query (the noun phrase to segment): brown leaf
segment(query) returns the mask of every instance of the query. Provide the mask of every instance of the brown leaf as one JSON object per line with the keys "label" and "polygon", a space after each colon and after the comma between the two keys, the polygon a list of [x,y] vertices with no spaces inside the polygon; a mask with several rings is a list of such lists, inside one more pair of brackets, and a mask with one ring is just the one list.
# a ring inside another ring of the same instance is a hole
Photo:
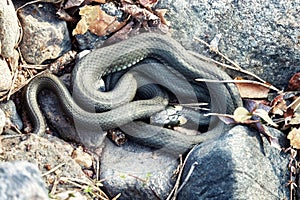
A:
{"label": "brown leaf", "polygon": [[285,95],[281,94],[277,96],[272,100],[271,105],[272,106],[271,113],[280,115],[282,116],[287,109],[287,107],[285,99],[282,97]]}
{"label": "brown leaf", "polygon": [[291,91],[300,91],[300,72],[299,72],[295,74],[294,74],[290,80],[289,79],[288,90]]}
{"label": "brown leaf", "polygon": [[253,81],[248,81],[250,82],[236,82],[235,84],[237,87],[239,91],[242,98],[267,98],[268,94],[270,89],[269,88],[262,85]]}
{"label": "brown leaf", "polygon": [[107,14],[103,11],[101,10],[99,5],[95,5],[97,6],[85,6],[81,8],[79,14],[81,15],[81,19],[78,23],[72,34],[74,35],[79,34],[83,34],[89,30],[90,32],[95,34],[99,36],[104,36],[109,34],[113,32],[115,32],[124,26],[126,22],[119,22],[114,18],[116,17]]}
{"label": "brown leaf", "polygon": [[293,128],[289,133],[287,137],[290,141],[290,143],[294,148],[299,149],[300,149],[300,128]]}
{"label": "brown leaf", "polygon": [[147,21],[150,20],[160,20],[160,18],[148,10],[143,8],[140,8],[136,5],[125,4],[124,6],[123,4],[122,10],[129,14],[134,18],[141,22]]}

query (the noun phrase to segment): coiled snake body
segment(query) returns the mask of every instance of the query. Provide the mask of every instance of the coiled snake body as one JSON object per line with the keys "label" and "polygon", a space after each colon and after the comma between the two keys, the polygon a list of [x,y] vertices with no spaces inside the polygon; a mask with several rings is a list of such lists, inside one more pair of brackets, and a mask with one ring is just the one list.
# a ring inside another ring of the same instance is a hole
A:
{"label": "coiled snake body", "polygon": [[[144,33],[118,43],[105,47],[93,51],[79,61],[75,67],[72,75],[73,81],[73,94],[71,95],[63,84],[56,76],[49,74],[44,74],[36,77],[28,84],[26,92],[26,103],[31,117],[35,127],[34,132],[40,134],[44,133],[46,125],[42,113],[39,108],[37,100],[38,93],[43,89],[50,89],[56,93],[66,114],[74,119],[75,124],[82,130],[88,129],[103,130],[119,127],[127,134],[141,143],[157,148],[161,148],[165,151],[173,153],[182,153],[193,145],[218,136],[222,131],[223,124],[216,118],[212,116],[208,132],[201,134],[192,136],[184,135],[172,130],[147,124],[143,122],[139,122],[133,121],[143,118],[148,117],[157,112],[163,110],[168,103],[164,97],[155,92],[148,97],[148,99],[132,101],[135,96],[137,88],[142,85],[154,82],[158,79],[169,87],[172,84],[176,94],[186,94],[193,93],[193,91],[189,91],[179,82],[171,83],[172,79],[166,79],[171,73],[179,80],[196,85],[195,78],[202,78],[216,80],[227,80],[231,78],[224,72],[213,65],[202,60],[191,54],[178,43],[174,40],[167,36],[154,33]],[[203,99],[210,98],[210,105],[211,112],[224,113],[232,113],[234,109],[242,104],[236,88],[233,84],[209,83],[204,84],[199,84],[199,87],[204,87]],[[148,58],[154,58],[161,63],[156,65],[169,70],[168,72],[162,71],[150,65],[143,70],[144,75],[137,75],[136,72],[129,72],[124,74],[116,85],[114,89],[108,92],[100,92],[97,84],[103,75],[128,68],[141,61]],[[88,138],[91,136],[83,134],[81,137],[86,145],[97,146],[97,142],[91,140],[86,143],[84,138]],[[145,71],[149,71],[153,73],[144,81],[143,77],[147,76]],[[183,103],[188,103],[189,99],[188,95],[183,97],[185,102]]]}

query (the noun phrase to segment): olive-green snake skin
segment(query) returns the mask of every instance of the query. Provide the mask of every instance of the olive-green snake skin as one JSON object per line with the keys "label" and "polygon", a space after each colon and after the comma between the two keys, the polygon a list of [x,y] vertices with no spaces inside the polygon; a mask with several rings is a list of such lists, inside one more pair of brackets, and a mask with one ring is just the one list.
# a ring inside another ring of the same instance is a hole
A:
{"label": "olive-green snake skin", "polygon": [[[28,84],[26,92],[26,104],[35,127],[34,132],[38,134],[44,134],[46,126],[43,116],[38,105],[37,96],[42,89],[49,89],[56,93],[66,114],[74,120],[76,126],[83,130],[104,130],[119,127],[128,135],[143,144],[176,154],[184,152],[193,145],[218,136],[223,131],[223,123],[215,117],[211,118],[208,132],[198,135],[185,135],[173,130],[152,125],[136,120],[148,117],[164,109],[168,103],[166,98],[155,92],[144,100],[135,100],[136,88],[149,82],[154,82],[158,79],[169,87],[173,86],[174,90],[179,89],[173,93],[183,94],[184,102],[179,103],[189,103],[189,93],[195,93],[183,87],[180,81],[171,83],[172,79],[167,78],[171,73],[179,80],[197,85],[194,79],[199,78],[218,80],[229,80],[230,78],[225,72],[185,50],[180,44],[168,36],[155,33],[143,33],[118,43],[95,50],[90,53],[79,61],[74,68],[72,76],[73,90],[71,95],[62,82],[54,75],[47,73],[36,77]],[[235,108],[242,105],[242,101],[234,84],[212,83],[199,83],[199,88],[203,88],[203,98],[210,102],[210,112],[221,113],[232,113]],[[124,74],[116,85],[114,89],[108,92],[101,92],[98,84],[103,75],[128,68],[147,58],[154,58],[160,62],[159,66],[171,72],[160,71],[149,65],[146,70],[140,70],[145,74],[139,75],[130,71]],[[82,143],[89,146],[85,140],[91,136],[82,134]],[[152,73],[145,82],[143,77],[147,75],[147,69]],[[90,146],[98,146],[96,140]]]}

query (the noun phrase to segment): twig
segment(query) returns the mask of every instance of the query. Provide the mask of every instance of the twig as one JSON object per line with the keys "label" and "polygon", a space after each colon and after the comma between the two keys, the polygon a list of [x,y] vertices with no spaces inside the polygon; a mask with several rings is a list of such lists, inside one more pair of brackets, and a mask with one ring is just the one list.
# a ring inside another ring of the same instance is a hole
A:
{"label": "twig", "polygon": [[42,2],[49,3],[54,3],[54,4],[64,1],[62,0],[35,0],[28,2],[21,6],[16,10],[17,12],[21,9],[28,5],[29,5],[36,3],[44,3]]}
{"label": "twig", "polygon": [[12,124],[9,125],[19,134],[23,134],[22,133],[16,125]]}
{"label": "twig", "polygon": [[275,87],[272,85],[271,85],[264,83],[259,82],[250,80],[220,80],[204,79],[199,78],[194,80],[201,82],[219,83],[246,83],[257,84],[261,86],[265,87],[269,89],[276,90],[274,91],[280,92],[280,90]]}
{"label": "twig", "polygon": [[[263,83],[267,84],[267,82],[258,76],[253,73],[243,69],[241,67],[231,60],[217,50],[218,51],[214,51],[223,57],[229,62],[234,65],[234,67],[214,60],[203,56],[199,57],[200,56],[196,54],[192,54],[195,56],[201,59],[206,61],[215,63],[216,64],[224,67],[230,69],[243,73],[249,75],[262,82]],[[214,49],[215,48],[211,48],[211,45],[200,39],[196,37],[194,37],[195,40],[200,42],[204,44],[210,48],[210,49]],[[279,91],[281,91],[273,86],[272,85],[272,89],[279,92]]]}
{"label": "twig", "polygon": [[209,104],[207,103],[181,103],[178,105],[185,106],[206,106]]}
{"label": "twig", "polygon": [[194,37],[194,41],[195,40],[201,43],[206,45],[206,46],[210,48],[211,51],[213,51],[218,54],[233,65],[238,69],[242,69],[240,66],[230,59],[225,55],[220,52],[217,48],[212,48],[212,46],[206,42],[200,39],[201,38]]}
{"label": "twig", "polygon": [[[168,196],[166,200],[170,200],[172,198],[172,200],[175,200],[178,193],[178,189],[180,184],[181,177],[183,173],[184,166],[185,166],[188,159],[190,155],[194,150],[196,147],[195,145],[189,152],[186,157],[183,163],[182,165],[181,163],[181,166],[176,182],[172,190]],[[183,158],[181,157],[180,157],[181,159]],[[173,198],[171,197],[173,196]],[[182,164],[182,161],[181,162]]]}
{"label": "twig", "polygon": [[39,70],[48,69],[46,68],[50,65],[34,65],[24,64],[19,65],[23,68],[28,69],[35,69]]}
{"label": "twig", "polygon": [[56,191],[57,187],[59,183],[59,181],[56,176],[53,184],[52,187],[52,188],[50,192],[51,195],[54,195]]}
{"label": "twig", "polygon": [[7,95],[7,100],[9,100],[11,95],[12,95],[12,91],[17,77],[18,71],[18,66],[14,72],[12,83],[8,94]]}
{"label": "twig", "polygon": [[47,172],[43,174],[42,173],[42,177],[47,175],[55,171],[59,168],[60,168],[64,165],[66,164],[64,163],[62,163],[58,165]]}
{"label": "twig", "polygon": [[22,135],[18,134],[14,134],[16,135],[4,135],[0,136],[0,138],[1,140],[14,138],[18,137],[22,137]]}
{"label": "twig", "polygon": [[[44,71],[43,71],[28,79],[24,82],[18,87],[11,92],[10,96],[17,92],[25,86],[35,77],[42,74],[47,72],[47,70],[46,70]],[[0,100],[0,101],[4,101],[3,100],[8,98],[7,94],[6,96],[2,97]]]}
{"label": "twig", "polygon": [[175,196],[177,196],[177,195],[181,190],[187,183],[191,176],[195,168],[198,164],[198,162],[194,162],[190,168],[190,169],[188,173],[183,182],[176,193]]}

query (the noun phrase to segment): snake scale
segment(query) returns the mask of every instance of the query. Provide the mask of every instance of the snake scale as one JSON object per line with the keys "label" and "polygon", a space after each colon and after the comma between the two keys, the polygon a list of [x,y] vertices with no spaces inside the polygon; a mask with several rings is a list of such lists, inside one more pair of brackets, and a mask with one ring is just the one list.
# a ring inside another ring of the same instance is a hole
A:
{"label": "snake scale", "polygon": [[[56,94],[65,113],[74,120],[75,124],[82,130],[88,129],[101,130],[105,131],[109,129],[119,127],[130,137],[141,143],[152,147],[159,148],[167,152],[176,153],[183,153],[193,145],[218,136],[223,130],[223,123],[215,117],[211,117],[208,131],[199,135],[185,135],[173,130],[148,124],[136,120],[148,117],[164,109],[168,103],[167,99],[155,92],[145,99],[138,100],[134,99],[136,91],[140,84],[144,84],[141,77],[129,72],[124,74],[113,89],[107,92],[103,92],[99,90],[99,81],[104,75],[123,70],[135,65],[148,58],[154,59],[160,62],[159,66],[170,70],[175,76],[184,77],[184,81],[197,85],[195,78],[202,78],[216,80],[229,80],[230,78],[224,71],[192,54],[181,46],[180,44],[170,37],[156,33],[143,33],[123,41],[104,47],[95,50],[84,57],[78,62],[73,70],[72,77],[73,90],[71,95],[62,82],[55,76],[49,73],[46,73],[36,77],[28,84],[26,92],[26,103],[29,114],[34,124],[34,132],[41,135],[45,133],[46,123],[38,104],[37,97],[38,93],[44,89],[50,89]],[[211,112],[222,113],[232,113],[235,108],[242,105],[242,101],[234,84],[230,83],[226,84],[220,83],[201,83],[198,87],[205,87],[209,93],[209,97],[203,94],[203,99],[210,98],[210,106]],[[155,80],[159,76],[162,81],[179,88],[180,93],[187,93],[191,92],[181,86],[180,82],[172,83],[168,76],[169,72],[161,72],[150,65],[142,71],[146,74],[147,69],[155,74],[148,77]],[[90,136],[82,134],[83,144],[85,139]],[[90,146],[98,146],[96,141],[91,141],[96,143]]]}

